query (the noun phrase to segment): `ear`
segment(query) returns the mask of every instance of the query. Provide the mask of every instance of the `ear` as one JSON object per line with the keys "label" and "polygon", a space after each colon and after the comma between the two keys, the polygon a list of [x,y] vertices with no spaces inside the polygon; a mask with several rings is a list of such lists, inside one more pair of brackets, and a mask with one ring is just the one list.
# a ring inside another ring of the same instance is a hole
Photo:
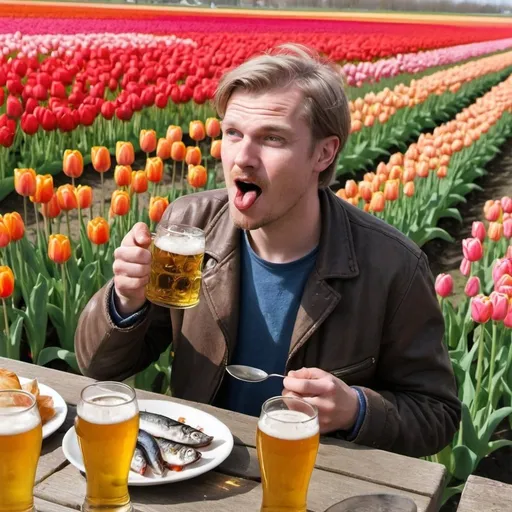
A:
{"label": "ear", "polygon": [[320,173],[326,169],[334,160],[340,145],[340,139],[334,135],[325,138],[317,142],[314,154],[314,165],[313,170],[318,173]]}

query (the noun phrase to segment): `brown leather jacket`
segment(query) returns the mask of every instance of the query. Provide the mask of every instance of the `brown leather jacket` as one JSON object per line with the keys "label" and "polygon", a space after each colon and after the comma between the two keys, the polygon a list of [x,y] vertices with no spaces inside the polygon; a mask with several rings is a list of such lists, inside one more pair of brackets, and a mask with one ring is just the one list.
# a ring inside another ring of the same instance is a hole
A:
{"label": "brown leather jacket", "polygon": [[[360,385],[368,402],[366,416],[355,442],[412,456],[421,456],[436,453],[449,443],[458,427],[461,409],[451,364],[443,342],[444,322],[436,297],[426,256],[418,247],[396,229],[339,199],[328,189],[321,189],[319,195],[321,204],[322,230],[316,265],[306,284],[292,336],[286,370],[318,366],[351,385]],[[230,219],[226,190],[216,190],[183,197],[171,204],[165,214],[175,222],[202,227],[206,233],[206,251],[200,304],[189,310],[169,310],[151,305],[147,315],[130,328],[116,328],[109,314],[110,282],[95,294],[81,314],[75,340],[77,359],[84,374],[97,379],[124,379],[145,368],[173,343],[174,356],[171,387],[174,396],[203,403],[212,403],[219,389],[237,339],[239,291],[240,233]]]}

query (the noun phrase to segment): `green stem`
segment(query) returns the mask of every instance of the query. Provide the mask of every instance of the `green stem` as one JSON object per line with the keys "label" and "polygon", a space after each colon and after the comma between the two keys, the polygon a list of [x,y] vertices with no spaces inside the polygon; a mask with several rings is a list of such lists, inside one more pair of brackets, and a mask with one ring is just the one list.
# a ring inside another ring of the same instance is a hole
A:
{"label": "green stem", "polygon": [[66,209],[65,213],[67,226],[68,235],[70,240],[71,243],[71,235],[70,226],[69,213]]}
{"label": "green stem", "polygon": [[41,252],[42,254],[40,235],[40,229],[38,215],[37,207],[36,203],[33,203],[34,207],[35,218],[36,222],[36,234],[37,246]]}
{"label": "green stem", "polygon": [[67,294],[68,293],[67,286],[67,280],[66,276],[65,263],[64,263],[62,264],[61,265],[61,277],[63,285],[63,317],[65,321],[68,321]]}
{"label": "green stem", "polygon": [[478,402],[481,386],[482,381],[483,365],[484,352],[485,344],[485,329],[484,324],[480,324],[480,336],[478,350],[478,355],[476,375],[477,382],[476,383],[476,387],[474,399],[472,406],[473,417],[477,416],[476,415]]}
{"label": "green stem", "polygon": [[27,224],[27,196],[24,196],[24,215],[25,227]]}
{"label": "green stem", "polygon": [[495,370],[495,363],[497,347],[497,322],[493,320],[492,327],[492,340],[490,361],[489,380],[489,387],[488,414],[492,413],[492,402],[494,394],[494,389],[492,385],[492,382]]}
{"label": "green stem", "polygon": [[101,175],[101,216],[104,217],[105,217],[105,199],[104,180],[104,173],[100,173]]}
{"label": "green stem", "polygon": [[10,334],[8,318],[7,311],[6,303],[4,298],[2,298],[2,303],[4,316],[5,328],[6,335],[8,339],[7,341],[7,345],[9,348],[10,344]]}

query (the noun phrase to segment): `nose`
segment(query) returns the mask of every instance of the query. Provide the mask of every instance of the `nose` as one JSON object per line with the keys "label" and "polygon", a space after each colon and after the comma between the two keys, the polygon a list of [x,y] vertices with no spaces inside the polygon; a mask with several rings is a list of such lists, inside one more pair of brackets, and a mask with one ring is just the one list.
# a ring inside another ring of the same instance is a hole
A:
{"label": "nose", "polygon": [[236,148],[236,153],[234,161],[234,164],[241,169],[252,168],[256,168],[258,164],[259,158],[257,152],[257,146],[249,137],[245,137],[237,143]]}

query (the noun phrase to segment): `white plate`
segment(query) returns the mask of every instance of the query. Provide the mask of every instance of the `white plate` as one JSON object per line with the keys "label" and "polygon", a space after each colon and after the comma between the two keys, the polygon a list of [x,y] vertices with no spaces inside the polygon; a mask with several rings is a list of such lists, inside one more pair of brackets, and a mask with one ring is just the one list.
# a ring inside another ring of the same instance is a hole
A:
{"label": "white plate", "polygon": [[[61,395],[52,388],[43,384],[38,379],[38,387],[41,395],[51,396],[53,398],[54,406],[56,412],[55,416],[42,426],[43,440],[48,437],[61,427],[65,420],[67,415],[67,406]],[[20,384],[23,384],[32,380],[31,378],[19,377]]]}
{"label": "white plate", "polygon": [[[181,417],[185,418],[186,423],[195,428],[203,428],[205,433],[214,437],[213,442],[209,446],[197,449],[203,454],[200,460],[183,468],[183,471],[166,471],[163,477],[143,476],[130,470],[128,485],[133,486],[148,486],[166,484],[190,479],[212,470],[224,461],[229,455],[233,448],[233,437],[226,425],[213,416],[200,410],[187,406],[168,401],[156,400],[138,400],[139,410],[156,413],[170,417],[176,420]],[[64,436],[62,447],[68,461],[81,471],[85,472],[82,455],[75,430],[73,426]]]}

